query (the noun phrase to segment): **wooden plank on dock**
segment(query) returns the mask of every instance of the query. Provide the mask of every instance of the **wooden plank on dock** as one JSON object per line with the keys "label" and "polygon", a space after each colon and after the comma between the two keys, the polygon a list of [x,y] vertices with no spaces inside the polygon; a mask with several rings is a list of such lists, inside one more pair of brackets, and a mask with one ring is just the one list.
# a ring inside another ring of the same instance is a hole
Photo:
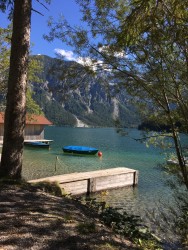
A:
{"label": "wooden plank on dock", "polygon": [[59,184],[61,188],[65,190],[66,193],[70,193],[73,195],[96,192],[103,190],[122,187],[127,186],[132,186],[137,185],[138,181],[138,171],[132,169],[121,167],[117,168],[116,168],[101,170],[91,171],[87,172],[75,173],[61,175],[48,177],[29,181],[30,183],[43,182],[45,181],[50,182],[55,182]]}

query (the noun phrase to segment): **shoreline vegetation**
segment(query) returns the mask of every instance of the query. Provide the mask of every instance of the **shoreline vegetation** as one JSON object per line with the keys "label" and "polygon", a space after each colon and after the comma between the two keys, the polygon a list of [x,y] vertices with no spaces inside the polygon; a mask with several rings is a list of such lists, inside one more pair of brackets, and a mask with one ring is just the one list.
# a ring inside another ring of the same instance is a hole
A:
{"label": "shoreline vegetation", "polygon": [[[0,183],[0,198],[1,202],[0,211],[0,249],[9,250],[24,249],[28,248],[34,250],[42,249],[85,250],[124,250],[129,249],[133,250],[140,249],[159,249],[159,242],[155,239],[147,232],[144,233],[136,229],[136,222],[133,217],[129,216],[123,217],[110,207],[104,209],[105,203],[98,204],[91,200],[84,203],[79,198],[63,195],[59,187],[55,184],[44,183],[36,185],[22,181],[2,180]],[[115,224],[119,220],[127,225],[122,227],[123,224]],[[121,233],[121,230],[125,232],[124,237]],[[102,209],[104,213],[98,211]],[[113,219],[109,216],[113,214]],[[118,227],[120,233],[118,233]],[[132,218],[132,223],[130,219]]]}

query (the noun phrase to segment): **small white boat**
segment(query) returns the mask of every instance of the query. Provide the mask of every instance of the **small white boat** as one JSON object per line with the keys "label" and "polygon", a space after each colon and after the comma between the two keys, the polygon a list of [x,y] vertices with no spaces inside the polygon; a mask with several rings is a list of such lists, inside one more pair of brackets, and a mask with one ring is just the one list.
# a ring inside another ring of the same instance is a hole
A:
{"label": "small white boat", "polygon": [[[178,165],[178,160],[174,159],[169,159],[168,161],[167,159],[167,164],[172,165]],[[188,164],[188,157],[184,157],[185,163],[187,166]]]}
{"label": "small white boat", "polygon": [[24,145],[26,146],[33,147],[48,148],[49,148],[50,145],[47,143],[43,142],[39,142],[35,141],[37,142],[25,142]]}
{"label": "small white boat", "polygon": [[44,148],[48,148],[50,147],[50,143],[54,141],[52,140],[42,139],[44,140],[24,140],[24,145],[30,147]]}

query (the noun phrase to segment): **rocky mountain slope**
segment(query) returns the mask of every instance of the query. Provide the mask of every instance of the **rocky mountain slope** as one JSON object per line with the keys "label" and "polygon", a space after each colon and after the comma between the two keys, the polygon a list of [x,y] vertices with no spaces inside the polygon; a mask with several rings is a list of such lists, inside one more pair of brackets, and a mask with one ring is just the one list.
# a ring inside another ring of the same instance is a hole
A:
{"label": "rocky mountain slope", "polygon": [[103,72],[95,74],[86,69],[81,65],[75,62],[70,62],[46,56],[35,56],[42,64],[43,69],[39,76],[42,80],[42,83],[32,83],[32,87],[35,94],[33,97],[40,106],[48,119],[50,119],[55,125],[80,126],[114,126],[117,124],[121,124],[121,126],[137,126],[139,122],[139,117],[135,107],[131,104],[129,96],[127,95],[125,91],[115,94],[115,89],[113,85],[109,83],[110,81],[107,73]]}

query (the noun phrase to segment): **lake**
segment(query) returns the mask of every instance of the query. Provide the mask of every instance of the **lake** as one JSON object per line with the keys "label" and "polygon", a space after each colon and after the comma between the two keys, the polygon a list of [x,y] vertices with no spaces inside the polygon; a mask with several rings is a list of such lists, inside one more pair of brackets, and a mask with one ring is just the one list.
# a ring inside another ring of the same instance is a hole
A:
{"label": "lake", "polygon": [[[25,148],[24,151],[23,177],[27,180],[67,173],[104,169],[118,167],[126,167],[135,169],[139,171],[139,180],[137,188],[123,188],[109,191],[105,197],[106,201],[111,205],[117,207],[122,207],[127,210],[136,214],[143,214],[144,209],[155,207],[158,200],[164,200],[171,199],[170,190],[164,185],[164,173],[156,166],[165,161],[165,155],[158,149],[151,146],[148,148],[143,144],[133,139],[134,138],[141,138],[141,132],[135,129],[129,129],[128,132],[129,132],[128,136],[122,136],[116,132],[115,128],[77,128],[57,127],[54,126],[45,128],[45,138],[55,140],[52,144],[50,150],[42,149]],[[75,156],[64,154],[62,150],[62,147],[67,145],[84,145],[98,148],[103,153],[103,157],[93,156]],[[98,199],[100,199],[100,194],[97,194]]]}

